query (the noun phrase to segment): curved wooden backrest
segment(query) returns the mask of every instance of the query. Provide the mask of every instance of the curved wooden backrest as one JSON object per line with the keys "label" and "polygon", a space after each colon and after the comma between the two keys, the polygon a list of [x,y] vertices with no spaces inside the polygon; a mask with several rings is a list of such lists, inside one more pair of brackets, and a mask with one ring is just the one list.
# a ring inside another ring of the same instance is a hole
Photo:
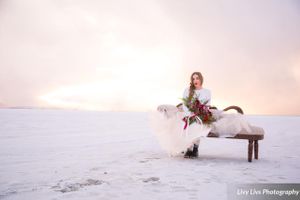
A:
{"label": "curved wooden backrest", "polygon": [[224,109],[223,110],[223,111],[227,111],[231,109],[233,109],[237,111],[238,113],[243,114],[245,113],[243,111],[240,107],[236,106],[232,105],[234,106],[230,106]]}
{"label": "curved wooden backrest", "polygon": [[[234,106],[230,106],[224,109],[223,110],[223,111],[227,111],[232,109],[237,111],[238,113],[243,114],[244,114],[243,110],[238,106],[232,105]],[[179,109],[181,109],[181,108],[183,104],[181,103],[175,106]],[[210,109],[217,109],[217,107],[211,106],[210,105]]]}

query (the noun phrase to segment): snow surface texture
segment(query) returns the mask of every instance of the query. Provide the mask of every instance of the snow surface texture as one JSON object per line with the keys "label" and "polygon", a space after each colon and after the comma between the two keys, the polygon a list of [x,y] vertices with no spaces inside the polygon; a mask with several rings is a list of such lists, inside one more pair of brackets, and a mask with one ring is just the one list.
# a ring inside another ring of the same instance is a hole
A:
{"label": "snow surface texture", "polygon": [[300,157],[300,117],[258,116],[246,116],[250,123],[265,128],[265,139],[260,141],[259,160],[255,160],[251,163],[247,162],[247,147],[248,141],[217,138],[209,138],[201,140],[199,151],[200,155],[199,159],[185,159],[181,157],[170,157],[160,147],[154,135],[149,127],[148,113],[67,111],[63,110],[28,110],[0,109],[0,199],[103,199],[141,199],[145,200],[160,199],[227,199],[227,183],[300,183]]}

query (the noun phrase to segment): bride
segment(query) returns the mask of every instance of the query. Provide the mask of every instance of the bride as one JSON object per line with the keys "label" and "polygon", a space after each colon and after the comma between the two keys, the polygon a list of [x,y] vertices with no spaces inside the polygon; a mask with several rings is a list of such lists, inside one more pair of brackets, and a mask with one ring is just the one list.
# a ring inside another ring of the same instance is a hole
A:
{"label": "bride", "polygon": [[[239,132],[243,128],[250,132],[249,124],[245,120],[241,114],[226,114],[222,111],[211,108],[211,94],[210,90],[203,87],[203,75],[199,72],[193,72],[190,78],[190,86],[184,90],[183,97],[184,103],[179,107],[171,105],[162,105],[158,106],[158,112],[151,116],[152,126],[162,148],[167,151],[169,155],[174,156],[183,154],[185,158],[194,158],[198,157],[198,150],[200,141],[200,137],[206,137],[209,132],[212,131],[221,137],[229,136],[233,136]],[[191,103],[196,101],[200,102],[201,108],[205,110],[207,107],[207,113],[210,118],[209,123],[205,123],[204,119],[201,120],[197,115],[193,109],[191,109]],[[192,118],[197,123],[191,123]]]}

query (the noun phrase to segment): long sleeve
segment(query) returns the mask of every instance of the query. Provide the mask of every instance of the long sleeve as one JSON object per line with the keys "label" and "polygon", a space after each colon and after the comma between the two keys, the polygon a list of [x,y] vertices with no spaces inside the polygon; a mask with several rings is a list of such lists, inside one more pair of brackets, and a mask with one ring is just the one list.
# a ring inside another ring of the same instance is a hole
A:
{"label": "long sleeve", "polygon": [[[191,114],[191,113],[187,107],[186,107],[184,103],[183,104],[183,110],[185,114],[185,116],[190,116]],[[187,98],[189,95],[189,90],[190,89],[186,88],[183,94],[183,98]]]}

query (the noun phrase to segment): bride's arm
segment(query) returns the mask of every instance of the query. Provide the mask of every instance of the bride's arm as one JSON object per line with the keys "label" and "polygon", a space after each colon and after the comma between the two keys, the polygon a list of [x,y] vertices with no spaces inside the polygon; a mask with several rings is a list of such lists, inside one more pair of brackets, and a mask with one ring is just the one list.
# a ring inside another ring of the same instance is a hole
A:
{"label": "bride's arm", "polygon": [[[185,114],[185,116],[190,116],[192,114],[189,110],[184,103],[182,103],[182,107]],[[185,90],[183,94],[183,98],[187,98],[189,94],[189,92],[188,88],[186,89]]]}

